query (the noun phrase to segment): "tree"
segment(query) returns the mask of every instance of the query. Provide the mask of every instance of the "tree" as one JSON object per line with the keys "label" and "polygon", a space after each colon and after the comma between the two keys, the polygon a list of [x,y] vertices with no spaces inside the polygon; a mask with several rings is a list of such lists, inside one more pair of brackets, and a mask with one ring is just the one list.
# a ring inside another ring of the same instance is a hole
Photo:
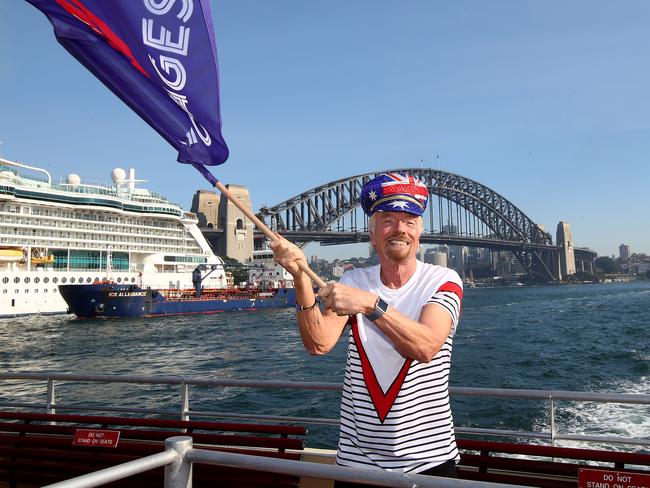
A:
{"label": "tree", "polygon": [[233,274],[233,278],[235,285],[237,285],[248,280],[248,268],[236,260],[228,257],[223,257],[224,265],[225,270],[230,272]]}
{"label": "tree", "polygon": [[604,273],[616,273],[620,271],[619,265],[610,257],[603,256],[595,259],[594,263],[596,267]]}

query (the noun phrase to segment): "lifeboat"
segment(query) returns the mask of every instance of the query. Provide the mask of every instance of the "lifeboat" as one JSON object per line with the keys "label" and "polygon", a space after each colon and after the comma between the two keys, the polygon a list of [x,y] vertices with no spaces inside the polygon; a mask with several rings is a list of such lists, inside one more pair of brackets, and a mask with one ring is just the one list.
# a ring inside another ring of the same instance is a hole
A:
{"label": "lifeboat", "polygon": [[0,249],[0,262],[18,262],[23,260],[24,256],[23,251],[19,249]]}
{"label": "lifeboat", "polygon": [[36,266],[41,265],[52,264],[55,260],[53,255],[48,255],[46,250],[42,249],[34,248],[31,253],[31,257],[30,258],[31,264]]}
{"label": "lifeboat", "polygon": [[54,258],[53,254],[48,256],[44,256],[32,257],[30,262],[34,265],[40,265],[51,264],[54,262]]}

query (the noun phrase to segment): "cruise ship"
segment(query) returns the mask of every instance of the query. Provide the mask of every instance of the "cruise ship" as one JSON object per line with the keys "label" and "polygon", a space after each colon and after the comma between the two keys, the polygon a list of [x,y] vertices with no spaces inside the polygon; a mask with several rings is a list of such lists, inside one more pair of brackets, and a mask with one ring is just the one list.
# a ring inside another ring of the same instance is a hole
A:
{"label": "cruise ship", "polygon": [[24,315],[66,313],[67,305],[59,293],[58,285],[102,282],[127,283],[159,289],[193,288],[192,273],[198,266],[207,271],[202,285],[210,289],[226,288],[228,284],[222,260],[214,254],[198,227],[197,217],[161,196],[142,188],[136,188],[135,171],[116,168],[111,173],[112,185],[87,184],[75,173],[58,183],[53,183],[50,174],[44,169],[0,158],[0,317],[12,317]]}

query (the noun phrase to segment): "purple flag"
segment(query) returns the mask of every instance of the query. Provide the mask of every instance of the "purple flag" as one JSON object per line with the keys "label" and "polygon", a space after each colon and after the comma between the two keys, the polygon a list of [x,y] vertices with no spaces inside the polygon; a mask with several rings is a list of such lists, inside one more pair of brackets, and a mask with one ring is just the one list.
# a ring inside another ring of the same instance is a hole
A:
{"label": "purple flag", "polygon": [[228,158],[228,149],[221,133],[216,47],[208,0],[26,0],[46,15],[52,24],[59,43],[180,152],[177,161],[194,164],[210,182],[216,181],[203,165],[219,165]]}

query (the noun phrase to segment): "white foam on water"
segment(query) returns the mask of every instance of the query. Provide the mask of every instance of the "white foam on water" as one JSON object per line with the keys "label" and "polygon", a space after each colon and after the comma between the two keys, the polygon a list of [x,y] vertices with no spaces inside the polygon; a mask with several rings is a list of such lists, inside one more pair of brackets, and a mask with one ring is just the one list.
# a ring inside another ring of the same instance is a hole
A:
{"label": "white foam on water", "polygon": [[[566,434],[625,437],[639,439],[650,439],[650,405],[615,403],[581,402],[558,402],[556,406],[556,432],[561,435]],[[638,382],[624,381],[619,381],[608,390],[611,392],[626,394],[646,394],[650,392],[650,377],[645,376],[639,378]],[[592,448],[604,448],[618,450],[629,450],[631,445],[615,444],[610,444],[606,446],[602,444],[568,440],[558,440],[556,444],[561,447]],[[549,431],[549,418],[541,419],[534,428]]]}

